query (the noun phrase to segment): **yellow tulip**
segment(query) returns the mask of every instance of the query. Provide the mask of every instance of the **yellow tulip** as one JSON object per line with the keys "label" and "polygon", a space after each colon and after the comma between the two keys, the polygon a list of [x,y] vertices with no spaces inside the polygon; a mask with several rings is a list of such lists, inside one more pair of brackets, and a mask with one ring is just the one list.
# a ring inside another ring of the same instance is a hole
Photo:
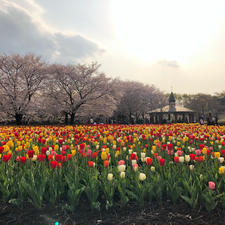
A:
{"label": "yellow tulip", "polygon": [[205,156],[207,153],[207,148],[205,146],[202,150],[202,152]]}
{"label": "yellow tulip", "polygon": [[8,152],[10,148],[9,147],[8,145],[5,145],[3,146],[4,148],[3,152]]}
{"label": "yellow tulip", "polygon": [[214,156],[217,158],[221,157],[220,156],[220,152],[214,152]]}
{"label": "yellow tulip", "polygon": [[55,151],[58,151],[59,147],[58,145],[55,145],[54,148]]}
{"label": "yellow tulip", "polygon": [[121,151],[116,151],[115,155],[115,159],[116,158],[119,156],[120,152]]}
{"label": "yellow tulip", "polygon": [[219,167],[219,174],[224,174],[225,172],[225,167],[224,166],[220,166],[222,167]]}
{"label": "yellow tulip", "polygon": [[108,155],[109,152],[109,148],[106,148],[105,151]]}
{"label": "yellow tulip", "polygon": [[72,155],[74,156],[76,154],[76,150],[71,150]]}
{"label": "yellow tulip", "polygon": [[108,156],[106,152],[104,150],[101,154],[101,159],[103,160],[107,160],[108,158]]}

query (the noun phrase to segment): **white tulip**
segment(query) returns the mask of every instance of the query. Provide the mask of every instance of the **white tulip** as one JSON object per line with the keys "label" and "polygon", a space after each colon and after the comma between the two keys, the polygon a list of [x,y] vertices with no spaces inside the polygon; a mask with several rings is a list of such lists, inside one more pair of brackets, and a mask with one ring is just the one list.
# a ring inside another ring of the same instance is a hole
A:
{"label": "white tulip", "polygon": [[36,161],[37,159],[37,155],[33,155],[32,161]]}
{"label": "white tulip", "polygon": [[224,161],[224,157],[219,157],[218,159],[220,163],[223,163]]}
{"label": "white tulip", "polygon": [[190,156],[189,155],[185,155],[185,160],[186,162],[190,162]]}
{"label": "white tulip", "polygon": [[113,178],[113,174],[111,173],[109,173],[107,177],[107,178],[110,182]]}
{"label": "white tulip", "polygon": [[119,164],[118,169],[120,172],[124,172],[126,168],[126,165],[120,165]]}
{"label": "white tulip", "polygon": [[144,173],[140,173],[139,175],[139,179],[140,181],[144,181],[146,179],[146,175]]}

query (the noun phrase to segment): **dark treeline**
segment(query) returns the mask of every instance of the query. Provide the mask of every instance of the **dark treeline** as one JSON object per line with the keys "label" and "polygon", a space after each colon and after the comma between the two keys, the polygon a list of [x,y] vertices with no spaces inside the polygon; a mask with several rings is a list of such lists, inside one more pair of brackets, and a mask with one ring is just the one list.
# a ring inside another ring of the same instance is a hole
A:
{"label": "dark treeline", "polygon": [[[148,111],[165,106],[168,102],[168,96],[152,85],[146,85],[138,82],[130,81],[123,81],[118,78],[114,79],[110,78],[99,70],[100,65],[96,63],[86,64],[67,65],[55,64],[48,64],[35,55],[30,54],[25,56],[17,55],[0,55],[0,123],[5,124],[13,123],[20,124],[64,124],[87,123],[149,123]],[[177,95],[177,102],[198,112],[205,114],[212,110],[216,113],[225,111],[225,93],[219,93],[213,96],[204,94],[192,95]]]}

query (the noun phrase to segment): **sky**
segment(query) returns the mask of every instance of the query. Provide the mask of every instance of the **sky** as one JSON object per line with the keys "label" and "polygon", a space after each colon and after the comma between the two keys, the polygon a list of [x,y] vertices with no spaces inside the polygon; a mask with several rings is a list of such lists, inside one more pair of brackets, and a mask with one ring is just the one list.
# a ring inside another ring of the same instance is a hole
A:
{"label": "sky", "polygon": [[214,94],[225,90],[225,0],[93,0],[0,0],[0,54],[22,54],[33,53],[41,56],[47,63],[55,63],[72,64],[97,62],[101,65],[100,70],[110,77],[114,78],[118,77],[123,80],[132,80],[155,86],[166,93],[170,92],[191,94],[202,93]]}

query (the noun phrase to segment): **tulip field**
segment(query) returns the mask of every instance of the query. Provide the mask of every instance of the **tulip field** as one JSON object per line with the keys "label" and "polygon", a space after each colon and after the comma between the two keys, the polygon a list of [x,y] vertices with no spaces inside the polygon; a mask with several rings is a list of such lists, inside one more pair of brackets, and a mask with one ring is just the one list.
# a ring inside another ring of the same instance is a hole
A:
{"label": "tulip field", "polygon": [[0,201],[22,207],[26,202],[30,202],[35,208],[40,208],[46,203],[51,204],[64,203],[66,208],[71,211],[76,210],[82,202],[86,202],[89,208],[100,210],[103,206],[107,210],[115,206],[126,207],[130,202],[141,206],[146,203],[171,202],[171,204],[182,203],[193,209],[201,206],[206,210],[211,211],[218,207],[225,207],[225,126],[211,126],[195,124],[168,124],[166,125],[110,125],[54,126],[6,126],[0,127]]}

